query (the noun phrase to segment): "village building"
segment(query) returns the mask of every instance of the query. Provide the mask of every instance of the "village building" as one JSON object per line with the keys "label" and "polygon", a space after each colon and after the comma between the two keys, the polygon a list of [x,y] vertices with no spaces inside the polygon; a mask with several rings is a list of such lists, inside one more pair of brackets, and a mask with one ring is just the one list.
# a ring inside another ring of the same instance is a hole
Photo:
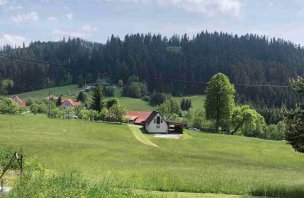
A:
{"label": "village building", "polygon": [[161,134],[178,133],[182,134],[183,132],[184,124],[177,122],[171,121],[167,121],[158,111],[148,112],[139,112],[129,111],[131,112],[127,112],[127,118],[129,119],[129,123],[135,124],[138,125],[142,125],[144,128],[148,133],[157,134]]}
{"label": "village building", "polygon": [[45,98],[48,100],[58,100],[58,96],[52,95],[48,96]]}
{"label": "village building", "polygon": [[11,97],[19,106],[20,107],[26,107],[26,102],[21,100],[18,96],[15,96]]}
{"label": "village building", "polygon": [[62,100],[61,107],[64,109],[73,109],[81,104],[80,102],[76,102],[71,99],[72,98],[69,98]]}

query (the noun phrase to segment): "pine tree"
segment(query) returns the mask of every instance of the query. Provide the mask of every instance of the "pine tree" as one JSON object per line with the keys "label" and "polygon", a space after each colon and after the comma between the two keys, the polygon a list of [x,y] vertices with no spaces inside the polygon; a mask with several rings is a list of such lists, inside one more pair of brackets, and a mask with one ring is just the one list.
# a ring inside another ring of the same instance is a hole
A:
{"label": "pine tree", "polygon": [[63,97],[59,96],[56,102],[56,106],[58,107],[61,106],[62,102],[62,98]]}
{"label": "pine tree", "polygon": [[102,101],[104,97],[105,91],[104,92],[104,87],[100,85],[98,85],[94,88],[93,92],[92,105],[91,104],[92,109],[96,110],[96,111],[100,112],[102,108]]}

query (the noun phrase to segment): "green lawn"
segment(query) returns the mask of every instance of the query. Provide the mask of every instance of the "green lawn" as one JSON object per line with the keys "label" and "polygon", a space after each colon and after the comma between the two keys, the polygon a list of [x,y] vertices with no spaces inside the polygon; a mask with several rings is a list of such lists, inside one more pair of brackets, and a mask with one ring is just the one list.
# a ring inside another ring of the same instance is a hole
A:
{"label": "green lawn", "polygon": [[[78,85],[69,85],[67,86],[66,86],[50,88],[51,95],[57,95],[55,96],[63,95],[64,97],[68,97],[76,95],[77,91],[79,90]],[[35,91],[16,94],[14,95],[18,95],[22,100],[26,100],[28,98],[32,98],[39,99],[46,98],[49,94],[49,89],[44,89]]]}
{"label": "green lawn", "polygon": [[192,99],[191,100],[193,109],[197,109],[205,107],[204,106],[205,96],[203,95],[196,95],[192,96],[178,97],[174,97],[178,102],[180,105],[182,98]]}
{"label": "green lawn", "polygon": [[279,191],[293,197],[300,194],[304,198],[304,155],[295,152],[286,142],[272,141],[235,136],[208,134],[186,131],[186,138],[181,140],[157,139],[149,135],[143,135],[137,136],[128,126],[72,120],[61,120],[51,119],[41,116],[8,116],[0,115],[0,148],[8,147],[21,148],[25,151],[30,153],[41,162],[46,169],[62,172],[69,170],[77,170],[94,181],[105,175],[111,175],[117,177],[131,185],[136,189],[175,192],[214,193],[240,195],[244,194],[273,195],[274,191]]}

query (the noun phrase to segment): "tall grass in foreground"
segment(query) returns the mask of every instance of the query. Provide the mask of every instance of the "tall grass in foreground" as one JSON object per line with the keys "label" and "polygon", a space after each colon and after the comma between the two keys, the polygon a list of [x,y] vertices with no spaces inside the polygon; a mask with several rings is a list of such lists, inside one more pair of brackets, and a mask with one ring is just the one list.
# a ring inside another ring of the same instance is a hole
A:
{"label": "tall grass in foreground", "polygon": [[302,198],[304,197],[304,193],[303,186],[288,186],[290,187],[285,186],[281,186],[277,185],[278,186],[263,186],[253,189],[250,194],[253,196],[273,197],[295,198]]}
{"label": "tall grass in foreground", "polygon": [[[47,176],[42,170],[38,173],[32,174],[26,174],[17,182],[15,186],[9,194],[9,198],[18,198],[29,197],[33,198],[37,197],[42,198],[50,198],[54,197],[59,198],[83,198],[87,197],[90,198],[115,197],[119,198],[138,197],[148,197],[147,195],[139,194],[134,193],[131,188],[125,185],[117,180],[113,178],[108,178],[104,179],[97,184],[92,184],[85,179],[80,175],[76,173],[72,173],[59,175]],[[113,188],[113,186],[118,186],[117,188]]]}

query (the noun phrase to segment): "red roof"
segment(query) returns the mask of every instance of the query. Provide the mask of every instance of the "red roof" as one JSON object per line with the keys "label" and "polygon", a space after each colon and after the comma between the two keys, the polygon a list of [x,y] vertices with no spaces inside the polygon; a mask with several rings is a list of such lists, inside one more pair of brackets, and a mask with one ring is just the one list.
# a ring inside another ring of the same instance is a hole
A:
{"label": "red roof", "polygon": [[20,102],[17,104],[21,107],[26,107],[26,102],[22,101],[23,102]]}
{"label": "red roof", "polygon": [[135,124],[142,124],[142,122],[145,122],[152,112],[140,112],[131,111],[127,112],[127,117],[129,120],[130,121],[134,121]]}
{"label": "red roof", "polygon": [[12,96],[11,98],[21,107],[26,107],[26,102],[22,101],[18,96]]}
{"label": "red roof", "polygon": [[71,99],[72,98],[68,98],[64,100],[62,100],[62,104],[66,102],[70,103],[71,105],[75,107],[75,106],[79,106],[81,103],[80,102],[76,102]]}

